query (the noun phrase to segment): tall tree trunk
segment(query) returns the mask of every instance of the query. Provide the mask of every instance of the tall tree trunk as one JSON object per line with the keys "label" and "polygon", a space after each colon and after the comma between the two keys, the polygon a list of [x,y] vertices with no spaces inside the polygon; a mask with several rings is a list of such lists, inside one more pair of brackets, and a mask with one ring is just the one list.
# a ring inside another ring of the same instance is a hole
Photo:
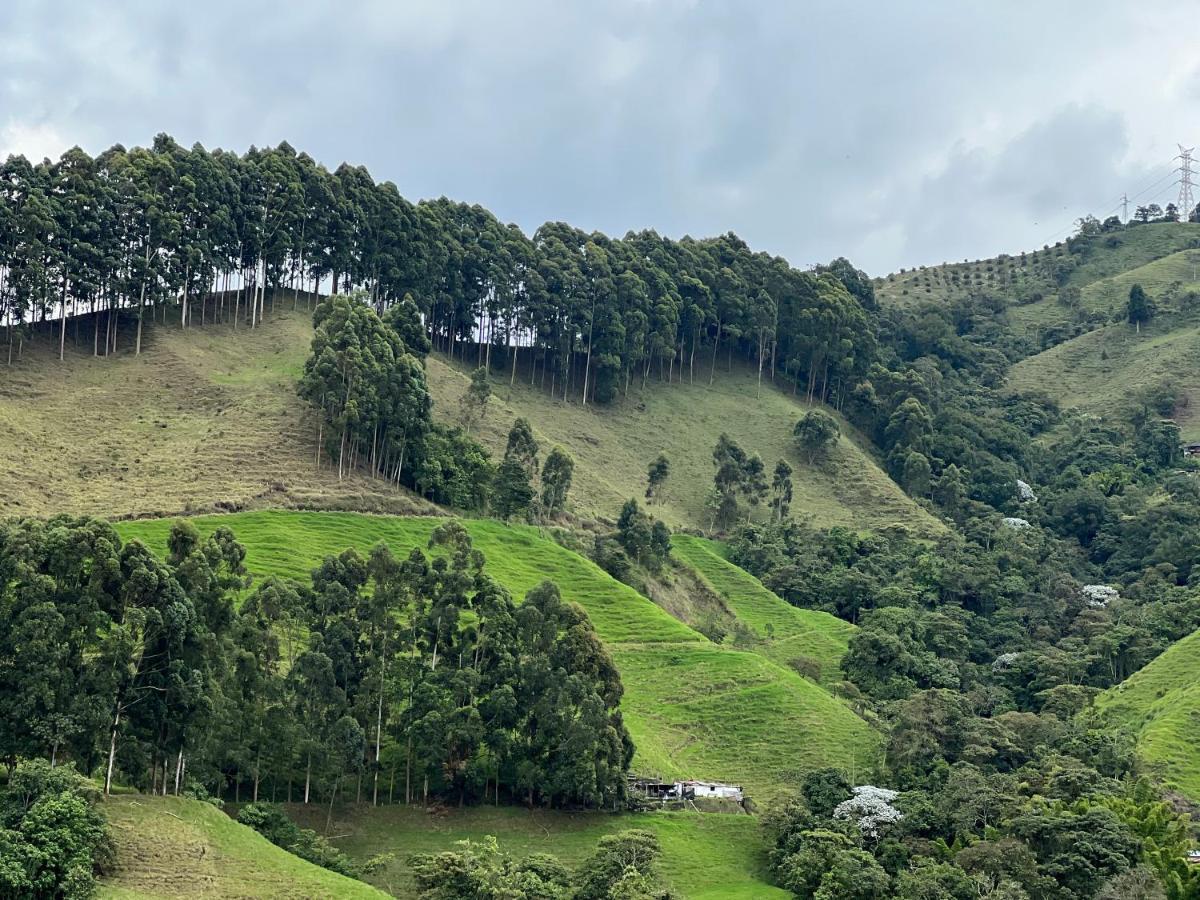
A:
{"label": "tall tree trunk", "polygon": [[718,329],[714,345],[712,362],[709,385],[712,386],[715,376],[715,369],[717,357],[719,350],[719,345],[722,332],[723,323],[718,319]]}
{"label": "tall tree trunk", "polygon": [[386,676],[386,640],[384,646],[384,655],[381,669],[379,693],[377,707],[377,724],[374,760],[375,764],[372,805],[378,806],[378,793],[379,771],[381,756],[381,743],[383,700]]}
{"label": "tall tree trunk", "polygon": [[60,332],[60,351],[59,356],[61,362],[64,359],[65,345],[65,337],[67,314],[67,296],[69,289],[69,277],[64,275],[64,280],[61,305],[62,307],[62,318]]}
{"label": "tall tree trunk", "polygon": [[118,706],[111,729],[110,740],[110,745],[106,770],[104,789],[104,795],[109,796],[111,791],[118,731],[120,723],[120,707]]}
{"label": "tall tree trunk", "polygon": [[190,278],[190,263],[185,265],[185,278],[183,288],[183,293],[181,303],[181,328],[187,328],[189,307],[188,309]]}

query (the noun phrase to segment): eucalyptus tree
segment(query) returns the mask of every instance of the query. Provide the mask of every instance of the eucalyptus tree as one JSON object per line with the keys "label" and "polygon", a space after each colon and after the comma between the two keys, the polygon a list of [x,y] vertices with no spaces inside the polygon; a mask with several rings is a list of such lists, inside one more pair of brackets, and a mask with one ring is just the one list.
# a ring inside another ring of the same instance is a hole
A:
{"label": "eucalyptus tree", "polygon": [[[0,312],[11,342],[30,325],[46,325],[58,314],[59,356],[64,356],[68,319],[92,316],[94,354],[117,351],[121,313],[136,306],[138,329],[133,352],[140,352],[146,307],[153,317],[178,304],[180,326],[207,325],[214,295],[213,321],[261,323],[267,298],[290,290],[296,308],[302,288],[316,292],[327,278],[333,294],[357,291],[381,318],[398,305],[405,308],[401,340],[416,358],[428,346],[491,372],[498,356],[514,384],[522,357],[528,360],[529,380],[565,402],[608,404],[656,371],[665,384],[694,380],[697,352],[711,350],[710,386],[722,351],[731,369],[736,356],[757,367],[758,380],[781,371],[811,398],[840,404],[848,389],[863,379],[877,354],[866,312],[876,307],[869,279],[842,258],[808,273],[752,249],[732,233],[713,238],[672,240],[647,230],[615,238],[548,221],[528,237],[515,225],[503,225],[484,207],[439,199],[412,204],[391,182],[376,182],[364,167],[342,164],[332,173],[288,144],[236,153],[182,146],[160,133],[149,148],[112,147],[94,160],[75,147],[52,164],[10,158],[0,169]],[[380,461],[382,434],[375,434],[367,457],[402,483],[409,440],[398,439]],[[359,388],[372,410],[363,420],[373,431],[380,420],[380,390]],[[422,472],[424,483],[446,481],[435,473]],[[368,441],[357,434],[359,452]]]}

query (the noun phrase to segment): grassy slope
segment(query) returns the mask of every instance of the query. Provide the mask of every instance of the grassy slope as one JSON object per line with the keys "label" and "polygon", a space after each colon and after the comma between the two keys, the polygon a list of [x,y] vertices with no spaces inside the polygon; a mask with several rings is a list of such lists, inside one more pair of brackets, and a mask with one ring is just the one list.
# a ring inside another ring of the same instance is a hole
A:
{"label": "grassy slope", "polygon": [[1035,390],[1047,393],[1064,408],[1077,407],[1092,414],[1109,414],[1126,409],[1142,390],[1167,382],[1176,388],[1184,403],[1175,414],[1187,441],[1200,439],[1200,421],[1194,416],[1200,400],[1200,325],[1193,316],[1190,320],[1154,320],[1139,333],[1123,322],[1095,330],[1017,363],[1011,371],[1009,386],[1015,390]]}
{"label": "grassy slope", "polygon": [[750,626],[763,641],[757,650],[785,667],[796,656],[803,655],[817,659],[821,665],[821,680],[826,683],[841,680],[840,664],[856,626],[823,612],[798,609],[771,592],[756,578],[725,559],[717,543],[698,537],[677,534],[673,539],[674,556],[693,568],[710,588],[719,595],[738,619]]}
{"label": "grassy slope", "polygon": [[101,882],[100,900],[149,900],[153,898],[219,897],[226,898],[379,898],[386,896],[372,887],[313,865],[274,846],[258,834],[207,803],[179,798],[136,795],[111,798],[103,804],[117,845],[117,870]]}
{"label": "grassy slope", "polygon": [[[1178,391],[1181,402],[1177,417],[1188,441],[1200,438],[1200,427],[1193,410],[1200,401],[1200,325],[1188,309],[1182,315],[1160,316],[1139,332],[1121,321],[1086,333],[1017,363],[1010,373],[1010,386],[1015,390],[1038,390],[1051,396],[1064,408],[1077,407],[1094,415],[1126,410],[1142,390],[1169,381]],[[1200,271],[1200,250],[1176,248],[1196,240],[1196,226],[1164,225],[1140,227],[1125,233],[1123,243],[1115,249],[1099,248],[1071,279],[1082,287],[1082,306],[1088,311],[1113,315],[1123,310],[1132,284],[1141,284],[1161,308],[1178,308],[1182,294],[1200,287],[1195,274]],[[1023,308],[1022,315],[1031,322],[1062,318],[1067,312],[1051,299],[1040,304],[1045,309]]]}
{"label": "grassy slope", "polygon": [[1200,725],[1200,632],[1196,632],[1171,646],[1148,665],[1121,684],[1110,689],[1097,698],[1096,706],[1108,722],[1130,728],[1137,736],[1137,749],[1142,759],[1166,784],[1183,792],[1196,802],[1200,802],[1200,743],[1196,742]]}
{"label": "grassy slope", "polygon": [[[704,505],[713,477],[712,450],[718,435],[725,430],[749,452],[759,452],[770,471],[778,459],[786,457],[794,468],[795,514],[812,516],[818,524],[875,527],[899,523],[926,534],[942,526],[908,498],[872,459],[863,442],[842,422],[843,435],[829,461],[821,467],[808,466],[795,450],[791,431],[807,405],[765,382],[759,396],[754,372],[736,366],[728,373],[721,359],[714,386],[708,387],[708,367],[698,365],[696,385],[651,383],[603,409],[555,400],[518,377],[514,385],[500,372],[493,377],[493,398],[475,435],[496,452],[502,452],[508,429],[517,415],[528,418],[546,454],[555,443],[567,449],[576,461],[571,503],[580,512],[614,519],[625,499],[644,496],[647,465],[661,452],[670,459],[671,473],[665,493],[656,501],[653,513],[672,526],[709,527],[709,517]],[[466,373],[435,357],[428,364],[436,408],[447,416],[455,412],[468,382]]]}
{"label": "grassy slope", "polygon": [[[176,514],[180,511],[280,507],[324,508],[403,513],[429,508],[411,495],[356,476],[339,482],[330,470],[315,471],[316,427],[294,392],[312,334],[307,311],[288,312],[289,301],[256,330],[225,326],[148,328],[142,356],[132,356],[128,337],[116,359],[93,359],[87,340],[59,364],[56,345],[43,335],[10,369],[0,366],[0,478],[7,487],[0,495],[0,514],[48,514],[67,511],[115,516]],[[784,393],[765,386],[758,400],[753,377],[740,369],[726,375],[719,369],[715,387],[652,384],[606,409],[567,404],[521,382],[511,389],[501,374],[480,437],[494,449],[502,449],[506,431],[519,414],[530,419],[547,453],[554,442],[568,448],[576,459],[574,503],[580,513],[614,517],[625,498],[643,495],[646,465],[662,450],[670,456],[674,470],[666,500],[656,512],[672,525],[705,526],[704,498],[712,478],[711,450],[720,431],[727,430],[749,450],[760,452],[770,467],[781,456],[791,459],[797,471],[795,511],[813,515],[819,524],[879,525],[900,522],[924,532],[941,527],[888,480],[859,440],[844,436],[826,469],[804,466],[791,448],[791,428],[805,408]],[[427,370],[439,418],[455,419],[467,376],[433,357]]]}
{"label": "grassy slope", "polygon": [[[504,526],[492,521],[467,522],[477,547],[487,556],[489,570],[518,597],[545,577],[555,580],[568,598],[579,602],[588,612],[621,671],[626,690],[622,709],[639,751],[634,765],[642,771],[738,781],[761,800],[780,795],[808,768],[836,764],[861,772],[871,767],[879,749],[879,736],[824,689],[759,655],[714,645],[636,592],[613,579],[589,561],[539,536],[536,528]],[[253,573],[304,577],[323,555],[353,546],[364,550],[383,539],[399,554],[424,543],[439,520],[288,511],[260,511],[195,519],[202,531],[227,523],[248,549],[247,563]],[[138,537],[161,552],[170,523],[164,519],[120,523],[124,537]]]}
{"label": "grassy slope", "polygon": [[141,356],[128,352],[133,340],[123,335],[120,355],[109,360],[90,356],[90,340],[77,350],[69,341],[66,363],[57,360],[57,347],[38,340],[10,369],[0,365],[0,515],[74,512],[113,516],[129,514],[171,514],[191,508],[212,510],[218,501],[239,506],[311,506],[405,512],[426,505],[359,477],[339,482],[330,471],[315,471],[316,431],[294,389],[312,334],[307,313],[280,313],[255,330],[225,326],[148,328]]}
{"label": "grassy slope", "polygon": [[[691,900],[786,898],[789,894],[766,883],[765,858],[760,822],[752,817],[726,814],[654,813],[627,815],[534,811],[510,807],[436,811],[394,807],[344,809],[333,823],[334,834],[345,835],[334,842],[354,859],[365,859],[380,853],[394,853],[396,858],[369,880],[397,897],[413,897],[414,887],[406,861],[411,854],[447,850],[455,841],[497,836],[503,849],[519,857],[534,853],[551,853],[573,868],[590,855],[601,835],[628,828],[645,828],[657,834],[664,848],[662,871],[675,889]],[[324,827],[324,810],[294,806],[288,809],[301,823],[314,828]]]}

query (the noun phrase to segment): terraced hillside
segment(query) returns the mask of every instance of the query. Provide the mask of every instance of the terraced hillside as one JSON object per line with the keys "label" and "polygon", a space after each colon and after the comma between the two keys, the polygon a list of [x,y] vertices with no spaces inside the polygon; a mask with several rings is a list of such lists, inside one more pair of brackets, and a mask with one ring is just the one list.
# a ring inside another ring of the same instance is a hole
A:
{"label": "terraced hillside", "polygon": [[[760,800],[781,795],[806,769],[835,764],[858,774],[871,768],[881,743],[878,734],[823,688],[761,655],[714,644],[590,562],[526,527],[507,527],[491,520],[466,523],[476,545],[487,557],[489,571],[519,598],[544,578],[554,579],[568,598],[583,605],[613,655],[627,690],[621,707],[639,751],[634,763],[639,770],[678,776],[715,778],[743,783]],[[304,578],[323,556],[352,546],[364,551],[382,539],[399,555],[413,546],[424,546],[438,519],[288,511],[260,511],[194,519],[201,531],[228,524],[247,548],[247,564],[253,573]],[[136,537],[163,553],[170,520],[141,520],[117,525],[124,538]],[[815,653],[829,653],[824,635],[812,644]],[[808,644],[798,637],[793,650],[805,654]]]}
{"label": "terraced hillside", "polygon": [[675,557],[693,568],[703,580],[726,604],[739,620],[749,626],[761,642],[754,649],[784,666],[788,666],[799,657],[807,657],[819,662],[821,683],[841,681],[840,663],[847,650],[849,639],[857,629],[854,625],[824,612],[800,609],[789,604],[768,589],[756,578],[727,560],[722,553],[721,545],[708,539],[685,535],[677,535],[671,540]]}
{"label": "terraced hillside", "polygon": [[123,337],[117,358],[92,358],[90,341],[76,348],[68,338],[66,361],[57,361],[57,346],[35,341],[10,368],[0,367],[0,510],[0,515],[43,515],[67,511],[108,516],[170,514],[190,509],[213,510],[219,502],[233,507],[304,506],[407,512],[427,507],[409,495],[383,489],[370,479],[351,477],[339,483],[334,472],[315,469],[317,432],[294,388],[312,339],[309,314],[284,312],[280,310],[257,329],[206,326],[183,331],[173,326],[148,327],[140,357],[131,354],[132,339]]}
{"label": "terraced hillside", "polygon": [[[134,356],[124,338],[117,358],[94,359],[87,342],[76,348],[69,339],[66,362],[57,361],[57,344],[36,340],[10,368],[0,367],[0,476],[7,488],[0,495],[0,514],[50,514],[67,510],[110,516],[170,514],[246,508],[294,507],[404,513],[431,509],[413,495],[358,476],[339,481],[329,468],[315,469],[317,429],[294,390],[311,342],[311,316],[303,309],[291,313],[289,298],[255,330],[225,326],[148,328],[142,355]],[[766,384],[760,395],[749,371],[720,372],[713,387],[654,383],[605,409],[563,403],[520,381],[513,386],[497,372],[493,399],[477,436],[494,449],[502,450],[507,430],[518,415],[529,418],[546,453],[554,443],[566,447],[576,459],[573,505],[582,514],[614,517],[624,499],[644,493],[646,466],[661,451],[670,456],[673,472],[657,514],[672,525],[708,526],[705,497],[712,480],[711,449],[721,431],[731,431],[748,451],[759,451],[770,466],[783,456],[796,468],[794,509],[825,525],[848,524],[862,527],[901,523],[924,533],[942,526],[905,496],[873,460],[864,441],[844,435],[828,464],[819,469],[804,465],[792,448],[791,429],[806,407]],[[429,360],[428,375],[438,418],[456,420],[467,376],[434,356]]]}
{"label": "terraced hillside", "polygon": [[210,804],[181,798],[128,795],[107,799],[102,809],[109,820],[116,847],[117,870],[102,880],[98,896],[103,900],[171,900],[178,898],[262,898],[266,900],[307,900],[318,897],[335,897],[350,900],[376,900],[387,895],[373,887],[313,865],[273,845],[249,827],[243,826]]}
{"label": "terraced hillside", "polygon": [[[788,459],[794,470],[794,514],[811,516],[820,525],[842,524],[866,529],[899,523],[921,533],[939,532],[943,525],[909,499],[876,463],[865,442],[843,421],[841,438],[826,464],[810,467],[795,449],[791,431],[808,406],[767,381],[759,392],[754,371],[736,366],[723,373],[721,360],[713,387],[707,384],[707,373],[693,385],[653,383],[606,408],[564,403],[518,379],[514,383],[497,373],[493,380],[494,396],[476,436],[495,451],[502,452],[508,429],[517,416],[528,418],[545,452],[558,443],[577,460],[572,493],[574,508],[586,514],[615,518],[624,500],[645,494],[647,465],[660,453],[668,455],[672,474],[651,511],[670,525],[708,529],[712,523],[705,502],[713,481],[712,449],[720,432],[728,432],[749,452],[759,452],[770,470],[779,458]],[[446,415],[457,408],[469,381],[466,373],[435,358],[428,367],[436,404]]]}
{"label": "terraced hillside", "polygon": [[[400,806],[373,808],[361,807],[342,808],[333,821],[336,845],[354,859],[363,860],[379,854],[394,853],[396,857],[368,880],[395,896],[408,899],[416,896],[407,860],[410,854],[444,850],[460,839],[481,840],[489,835],[498,836],[502,849],[517,856],[549,852],[573,868],[593,852],[600,836],[620,829],[639,828],[655,832],[663,848],[662,871],[673,889],[688,900],[767,900],[788,898],[788,893],[767,883],[765,851],[760,820],[749,816],[684,812],[623,815],[519,809],[510,807],[440,810],[434,813]],[[325,827],[325,811],[296,805],[287,811],[302,824],[317,829]]]}
{"label": "terraced hillside", "polygon": [[1075,407],[1094,415],[1126,414],[1149,389],[1168,385],[1179,398],[1174,417],[1181,427],[1185,441],[1200,441],[1200,325],[1200,318],[1194,314],[1153,320],[1139,332],[1126,323],[1113,324],[1087,333],[1017,363],[1010,372],[1009,387],[1017,391],[1040,391],[1052,397],[1064,409]]}
{"label": "terraced hillside", "polygon": [[1151,771],[1167,785],[1180,791],[1196,802],[1200,802],[1200,743],[1196,740],[1200,729],[1200,632],[1196,632],[1174,644],[1146,666],[1121,684],[1097,697],[1096,708],[1107,723],[1129,729],[1136,735],[1138,754]]}

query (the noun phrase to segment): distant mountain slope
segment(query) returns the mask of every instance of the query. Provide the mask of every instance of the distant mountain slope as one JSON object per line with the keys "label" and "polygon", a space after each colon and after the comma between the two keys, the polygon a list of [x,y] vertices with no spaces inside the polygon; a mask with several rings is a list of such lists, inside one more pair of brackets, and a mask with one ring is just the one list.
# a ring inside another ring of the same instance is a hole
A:
{"label": "distant mountain slope", "polygon": [[1097,698],[1096,707],[1107,722],[1128,728],[1136,735],[1138,754],[1149,768],[1169,786],[1179,790],[1196,802],[1200,802],[1200,630],[1174,644],[1151,662],[1124,682],[1106,691]]}
{"label": "distant mountain slope", "polygon": [[[802,771],[833,764],[855,772],[866,772],[877,758],[881,737],[822,687],[756,653],[717,646],[590,562],[527,527],[507,527],[495,521],[466,521],[476,547],[487,556],[488,570],[518,598],[546,577],[557,582],[564,595],[586,609],[619,668],[626,690],[621,709],[638,749],[635,766],[645,772],[736,781],[763,800],[789,791]],[[227,524],[247,548],[247,564],[252,572],[304,578],[323,556],[352,546],[364,551],[385,540],[398,556],[425,543],[439,519],[275,510],[195,518],[202,532]],[[142,520],[117,524],[123,537],[140,539],[162,553],[171,520]]]}
{"label": "distant mountain slope", "polygon": [[1127,414],[1145,390],[1163,385],[1173,388],[1180,400],[1175,415],[1187,442],[1200,439],[1200,318],[1193,316],[1154,320],[1139,331],[1123,322],[1092,331],[1017,363],[1011,370],[1008,386],[1013,390],[1045,392],[1064,409],[1075,407],[1096,415]]}
{"label": "distant mountain slope", "polygon": [[982,293],[1001,297],[1018,307],[1014,312],[1019,318],[1039,321],[1067,317],[1066,312],[1056,306],[1056,296],[1062,286],[1073,286],[1082,289],[1091,284],[1124,273],[1180,251],[1200,246],[1200,223],[1157,223],[1133,226],[1095,238],[1085,254],[1071,254],[1065,242],[1017,254],[1003,254],[992,258],[916,267],[875,279],[874,286],[881,305],[912,306],[926,300],[949,300]]}
{"label": "distant mountain slope", "polygon": [[[76,348],[69,333],[65,363],[43,336],[10,369],[0,364],[0,499],[0,515],[80,512],[111,516],[170,514],[226,508],[303,507],[403,513],[432,509],[410,494],[357,475],[339,481],[329,467],[316,470],[317,427],[294,390],[312,339],[311,317],[303,308],[292,313],[290,297],[258,328],[156,326],[147,329],[142,356],[131,355],[124,337],[117,358],[94,359],[87,339]],[[576,459],[574,505],[582,514],[615,517],[623,500],[644,493],[646,465],[661,451],[669,456],[674,470],[657,513],[673,525],[707,526],[705,498],[712,481],[711,451],[721,431],[729,431],[749,452],[760,451],[769,466],[787,456],[796,468],[794,509],[812,515],[818,524],[867,527],[900,522],[922,533],[942,527],[898,488],[872,459],[863,440],[845,434],[825,468],[805,466],[792,448],[791,428],[807,407],[767,383],[759,396],[754,378],[742,368],[726,374],[719,365],[714,385],[667,385],[654,382],[605,408],[561,402],[519,380],[511,389],[502,372],[494,375],[495,394],[478,434],[492,449],[502,451],[505,435],[517,415],[529,418],[546,454],[554,443],[566,447]],[[467,376],[435,356],[429,358],[428,376],[437,418],[456,421]]]}
{"label": "distant mountain slope", "polygon": [[115,872],[102,880],[98,894],[100,900],[151,900],[183,898],[261,898],[265,900],[307,900],[319,897],[371,900],[388,896],[375,888],[311,864],[279,848],[248,827],[240,824],[210,804],[181,798],[123,794],[106,800],[102,808],[110,823],[117,850]]}
{"label": "distant mountain slope", "polygon": [[828,683],[842,680],[840,663],[848,648],[849,639],[857,629],[854,625],[824,612],[800,609],[791,605],[763,586],[759,580],[724,558],[715,542],[689,535],[676,535],[672,541],[674,555],[697,571],[702,579],[723,599],[738,619],[750,627],[762,642],[758,652],[785,666],[801,656],[815,659],[821,666],[821,682]]}

